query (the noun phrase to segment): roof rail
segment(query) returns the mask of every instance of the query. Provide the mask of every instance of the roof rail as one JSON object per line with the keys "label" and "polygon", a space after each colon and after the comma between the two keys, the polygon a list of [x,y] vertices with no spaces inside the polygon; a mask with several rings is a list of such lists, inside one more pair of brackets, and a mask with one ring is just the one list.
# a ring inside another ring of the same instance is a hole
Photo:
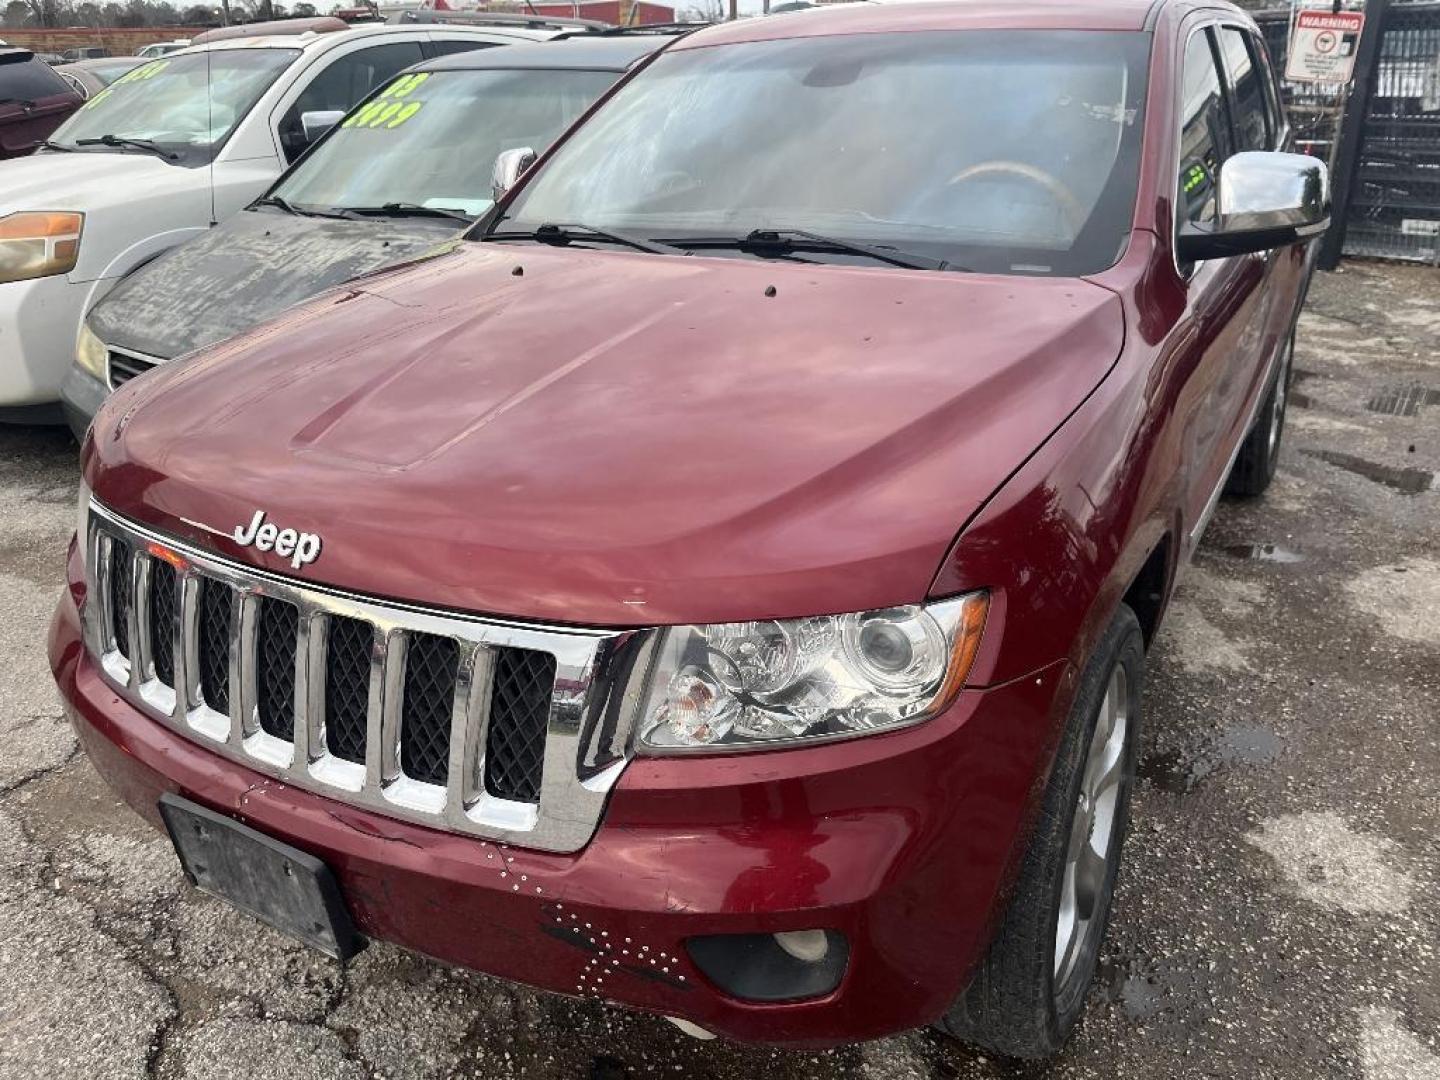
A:
{"label": "roof rail", "polygon": [[648,33],[665,34],[682,34],[716,25],[709,21],[673,21],[669,22],[643,23],[627,24],[606,28],[596,32],[609,36],[620,36],[630,34],[644,34]]}
{"label": "roof rail", "polygon": [[544,16],[536,14],[416,9],[394,13],[387,20],[392,23],[411,24],[443,24],[463,26],[507,26],[534,29],[580,29],[590,31],[607,31],[615,28],[612,24],[596,20]]}
{"label": "roof rail", "polygon": [[191,38],[190,45],[202,45],[217,41],[262,36],[297,36],[309,33],[321,34],[335,32],[349,29],[349,25],[340,19],[328,16],[311,18],[287,19],[232,25],[205,31]]}

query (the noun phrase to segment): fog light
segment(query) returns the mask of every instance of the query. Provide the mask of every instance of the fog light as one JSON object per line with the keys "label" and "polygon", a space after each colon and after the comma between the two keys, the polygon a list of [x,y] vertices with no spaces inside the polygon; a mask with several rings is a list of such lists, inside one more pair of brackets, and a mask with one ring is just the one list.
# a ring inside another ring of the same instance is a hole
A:
{"label": "fog light", "polygon": [[849,942],[842,933],[832,930],[806,930],[789,932],[710,935],[690,938],[684,943],[694,965],[718,987],[736,998],[760,1002],[794,1001],[824,996],[835,991],[844,976],[849,960]]}
{"label": "fog light", "polygon": [[817,929],[800,931],[780,932],[773,935],[775,942],[789,955],[797,960],[807,963],[817,963],[824,960],[828,951],[828,942],[825,932]]}

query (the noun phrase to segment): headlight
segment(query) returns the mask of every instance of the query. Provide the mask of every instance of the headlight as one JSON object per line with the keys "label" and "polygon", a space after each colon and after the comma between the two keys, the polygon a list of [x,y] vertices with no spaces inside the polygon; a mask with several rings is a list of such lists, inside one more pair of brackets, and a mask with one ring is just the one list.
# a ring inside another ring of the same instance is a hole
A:
{"label": "headlight", "polygon": [[93,375],[103,383],[107,381],[108,351],[105,345],[85,321],[81,326],[76,349],[76,363],[83,369]]}
{"label": "headlight", "polygon": [[976,593],[927,605],[899,607],[847,615],[666,628],[658,645],[641,714],[639,749],[652,752],[740,750],[774,744],[857,735],[890,730],[924,720],[947,706],[960,689],[975,657],[988,608],[988,595]]}
{"label": "headlight", "polygon": [[84,215],[73,213],[24,212],[0,217],[0,282],[12,282],[70,272],[76,263]]}

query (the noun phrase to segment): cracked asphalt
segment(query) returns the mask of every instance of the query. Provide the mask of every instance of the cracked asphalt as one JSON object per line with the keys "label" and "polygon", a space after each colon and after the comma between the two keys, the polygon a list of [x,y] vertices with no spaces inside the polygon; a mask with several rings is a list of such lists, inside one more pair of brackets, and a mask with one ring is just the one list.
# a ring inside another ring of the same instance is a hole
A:
{"label": "cracked asphalt", "polygon": [[0,790],[0,1078],[191,1078],[637,1077],[668,1074],[717,1078],[1242,1077],[1440,1080],[1440,548],[1440,270],[1350,262],[1340,274],[1318,275],[1299,333],[1295,392],[1279,478],[1263,501],[1222,504],[1152,655],[1141,773],[1117,904],[1096,990],[1071,1046],[1050,1065],[1014,1066],[921,1031],[820,1055],[693,1042],[660,1020],[526,990],[375,945],[343,968],[187,887],[167,843],[118,802],[78,751],[45,667],[44,630],[59,588],[76,487],[76,447],[60,430],[0,428]]}

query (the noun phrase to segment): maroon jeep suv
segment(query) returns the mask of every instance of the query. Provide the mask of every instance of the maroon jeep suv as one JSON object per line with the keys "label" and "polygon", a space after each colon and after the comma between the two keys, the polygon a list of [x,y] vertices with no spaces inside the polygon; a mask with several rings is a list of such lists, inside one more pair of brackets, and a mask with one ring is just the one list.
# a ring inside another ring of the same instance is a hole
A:
{"label": "maroon jeep suv", "polygon": [[1324,165],[1294,154],[1262,39],[1239,8],[1203,0],[949,1],[859,6],[732,23],[682,37],[616,86],[463,238],[426,258],[331,291],[272,322],[130,383],[103,408],[86,443],[78,533],[49,646],[55,677],[95,767],[138,810],[166,826],[190,880],[342,959],[372,937],[534,986],[664,1014],[695,1034],[817,1047],[932,1024],[1011,1056],[1055,1052],[1081,1011],[1110,907],[1134,776],[1146,648],[1221,491],[1258,496],[1275,472],[1298,309],[1329,203]]}

